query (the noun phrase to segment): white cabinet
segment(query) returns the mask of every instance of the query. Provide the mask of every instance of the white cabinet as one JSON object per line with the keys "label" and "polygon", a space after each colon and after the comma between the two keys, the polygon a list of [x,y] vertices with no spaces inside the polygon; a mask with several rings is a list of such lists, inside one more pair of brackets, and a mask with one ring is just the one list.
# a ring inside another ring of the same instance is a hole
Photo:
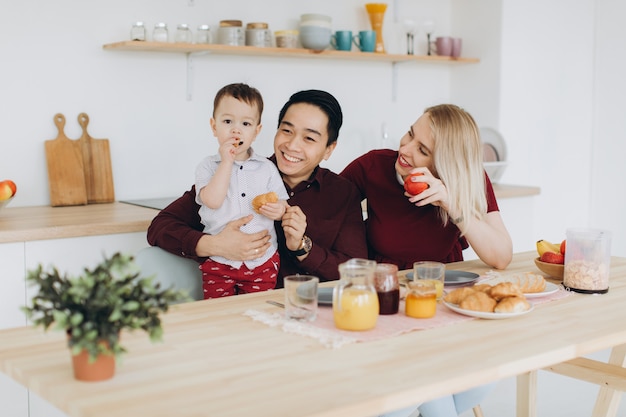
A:
{"label": "white cabinet", "polygon": [[0,416],[7,417],[28,417],[28,390],[3,373],[0,373]]}
{"label": "white cabinet", "polygon": [[24,314],[20,311],[20,307],[24,305],[25,299],[24,267],[25,263],[24,246],[24,242],[17,242],[13,243],[6,243],[0,244],[0,262],[2,273],[0,276],[1,287],[0,296],[0,329],[22,326],[26,323]]}
{"label": "white cabinet", "polygon": [[[135,254],[139,249],[148,246],[145,232],[133,232],[116,234],[10,243],[0,244],[0,265],[2,265],[0,300],[0,328],[23,326],[26,322],[25,316],[19,308],[32,298],[34,289],[27,288],[25,282],[26,271],[36,268],[41,263],[44,267],[55,265],[61,273],[78,274],[85,267],[92,267],[102,260],[104,255],[109,256],[116,252],[121,252]],[[0,372],[0,417],[66,417],[64,413],[11,379]]]}
{"label": "white cabinet", "polygon": [[135,254],[139,249],[148,246],[145,231],[135,233],[127,233],[58,239],[31,241],[25,243],[25,264],[26,270],[33,269],[40,263],[45,266],[54,265],[62,272],[67,272],[71,274],[80,274],[84,267],[93,267],[102,260],[105,255],[109,256],[117,252],[121,252]]}
{"label": "white cabinet", "polygon": [[[0,296],[0,329],[21,326],[25,325],[26,321],[24,314],[20,311],[20,307],[24,305],[25,301],[24,264],[24,242],[0,244],[0,262],[2,272],[0,276],[1,287]],[[4,374],[0,373],[0,416],[15,417],[28,417],[28,390]]]}

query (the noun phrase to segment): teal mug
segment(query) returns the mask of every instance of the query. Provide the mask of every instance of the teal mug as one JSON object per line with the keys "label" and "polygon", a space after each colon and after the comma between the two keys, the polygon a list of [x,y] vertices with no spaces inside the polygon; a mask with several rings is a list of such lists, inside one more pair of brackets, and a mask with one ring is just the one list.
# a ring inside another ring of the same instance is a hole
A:
{"label": "teal mug", "polygon": [[366,30],[358,32],[360,33],[352,38],[354,43],[362,52],[374,52],[376,44],[376,32],[373,30]]}
{"label": "teal mug", "polygon": [[335,32],[331,39],[331,45],[337,50],[346,51],[350,51],[352,48],[352,31],[346,30],[340,30]]}

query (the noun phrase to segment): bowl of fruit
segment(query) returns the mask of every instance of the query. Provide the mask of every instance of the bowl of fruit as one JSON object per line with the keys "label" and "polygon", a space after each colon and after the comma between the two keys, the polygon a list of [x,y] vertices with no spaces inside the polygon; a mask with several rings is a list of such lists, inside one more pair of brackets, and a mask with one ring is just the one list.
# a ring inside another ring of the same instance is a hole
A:
{"label": "bowl of fruit", "polygon": [[16,192],[16,186],[14,182],[10,180],[4,180],[0,182],[0,210],[7,206],[12,200]]}
{"label": "bowl of fruit", "polygon": [[545,240],[539,240],[537,243],[537,251],[539,255],[534,261],[538,269],[551,277],[559,280],[563,280],[564,272],[564,264],[566,244],[564,239],[559,245]]}

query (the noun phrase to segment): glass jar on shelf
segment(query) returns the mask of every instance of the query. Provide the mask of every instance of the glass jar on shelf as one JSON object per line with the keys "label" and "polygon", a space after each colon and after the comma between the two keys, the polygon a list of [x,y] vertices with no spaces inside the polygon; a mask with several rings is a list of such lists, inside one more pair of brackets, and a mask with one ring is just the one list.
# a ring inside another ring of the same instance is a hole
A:
{"label": "glass jar on shelf", "polygon": [[197,30],[195,34],[195,43],[198,44],[209,44],[212,42],[212,38],[211,34],[210,27],[209,25],[204,24],[199,26],[198,26]]}
{"label": "glass jar on shelf", "polygon": [[168,42],[169,38],[167,24],[162,22],[158,22],[160,23],[156,23],[153,32],[153,37],[152,37],[154,42]]}
{"label": "glass jar on shelf", "polygon": [[192,37],[192,32],[187,24],[181,23],[183,24],[178,24],[176,33],[175,38],[175,42],[178,43],[191,43],[193,38]]}
{"label": "glass jar on shelf", "polygon": [[134,23],[131,29],[131,41],[145,41],[146,39],[146,30],[143,22],[139,21]]}

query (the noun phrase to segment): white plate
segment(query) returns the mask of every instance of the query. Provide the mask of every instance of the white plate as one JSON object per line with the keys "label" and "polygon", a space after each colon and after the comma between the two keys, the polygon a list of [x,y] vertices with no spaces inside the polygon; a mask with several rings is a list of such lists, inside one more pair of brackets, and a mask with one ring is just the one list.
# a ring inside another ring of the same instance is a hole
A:
{"label": "white plate", "polygon": [[487,147],[488,151],[487,153],[490,157],[489,159],[485,159],[484,168],[493,184],[498,183],[504,172],[507,166],[507,147],[504,139],[500,133],[494,129],[487,127],[480,127],[480,134],[483,146]]}
{"label": "white plate", "polygon": [[524,293],[525,297],[528,298],[537,298],[549,295],[554,293],[558,291],[559,290],[559,286],[553,283],[547,282],[546,283],[546,287],[543,292],[535,293]]}
{"label": "white plate", "polygon": [[[479,274],[471,272],[456,270],[445,270],[445,278],[444,285],[449,286],[462,285],[472,283],[479,278]],[[408,272],[406,275],[407,280],[413,280],[413,272]]]}
{"label": "white plate", "polygon": [[[553,283],[546,281],[546,287],[543,292],[533,293],[524,293],[525,298],[537,298],[546,296],[554,293],[559,290],[559,286]],[[483,281],[481,283],[489,284],[490,285],[494,285],[501,282],[510,282],[504,277],[502,278],[495,278]]]}
{"label": "white plate", "polygon": [[473,317],[485,319],[503,319],[515,317],[523,315],[528,313],[532,311],[534,307],[532,303],[530,303],[530,308],[524,312],[512,313],[498,313],[484,312],[462,309],[457,306],[459,305],[449,303],[444,300],[443,302],[445,306],[451,310],[461,314]]}
{"label": "white plate", "polygon": [[501,133],[494,129],[489,127],[482,127],[478,130],[480,130],[481,142],[485,144],[491,145],[496,154],[497,158],[494,162],[507,160],[507,148],[506,143]]}

